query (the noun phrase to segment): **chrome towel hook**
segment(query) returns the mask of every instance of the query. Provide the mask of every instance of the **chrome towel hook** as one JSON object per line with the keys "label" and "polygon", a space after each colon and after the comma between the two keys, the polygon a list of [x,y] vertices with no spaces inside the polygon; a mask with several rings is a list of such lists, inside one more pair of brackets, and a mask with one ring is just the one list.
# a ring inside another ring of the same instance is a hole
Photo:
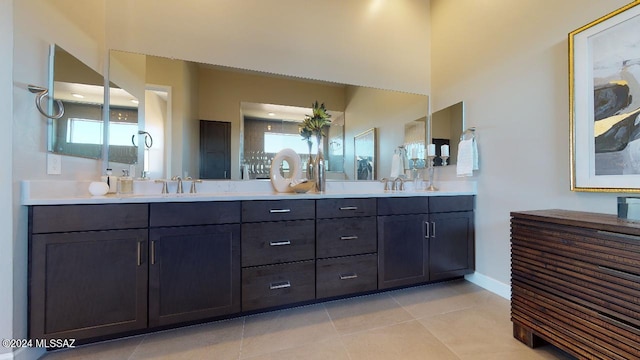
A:
{"label": "chrome towel hook", "polygon": [[61,100],[56,100],[58,107],[58,113],[51,115],[47,114],[44,110],[42,106],[42,102],[48,95],[48,89],[41,87],[33,85],[27,85],[30,92],[37,94],[35,100],[38,111],[44,116],[51,119],[57,119],[61,118],[64,114],[64,106]]}

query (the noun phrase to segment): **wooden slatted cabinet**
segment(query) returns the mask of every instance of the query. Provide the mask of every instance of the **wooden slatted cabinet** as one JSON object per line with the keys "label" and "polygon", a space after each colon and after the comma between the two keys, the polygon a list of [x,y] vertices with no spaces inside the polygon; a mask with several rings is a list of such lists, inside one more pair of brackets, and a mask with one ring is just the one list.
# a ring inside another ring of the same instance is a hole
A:
{"label": "wooden slatted cabinet", "polygon": [[610,215],[560,210],[525,211],[511,213],[512,294],[511,313],[515,337],[532,348],[543,342],[549,342],[579,358],[600,359],[640,359],[640,224],[621,220],[614,215]]}

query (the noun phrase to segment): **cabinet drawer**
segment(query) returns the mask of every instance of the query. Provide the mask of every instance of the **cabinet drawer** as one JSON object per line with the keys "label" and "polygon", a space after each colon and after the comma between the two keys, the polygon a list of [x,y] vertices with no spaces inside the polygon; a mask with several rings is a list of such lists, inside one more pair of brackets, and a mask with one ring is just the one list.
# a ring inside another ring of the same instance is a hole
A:
{"label": "cabinet drawer", "polygon": [[183,203],[154,203],[150,204],[150,227],[178,226],[195,225],[208,225],[238,223],[240,222],[240,206],[239,202],[185,202]]}
{"label": "cabinet drawer", "polygon": [[322,199],[316,201],[316,216],[318,219],[323,218],[339,218],[348,217],[371,216],[376,216],[376,198],[371,198],[369,199]]}
{"label": "cabinet drawer", "polygon": [[299,221],[270,222],[242,224],[242,266],[244,267],[280,263],[313,259],[315,255],[315,247],[314,234],[315,228],[313,220],[303,220]]}
{"label": "cabinet drawer", "polygon": [[316,288],[317,298],[331,297],[377,290],[377,254],[368,254],[363,255],[351,256],[317,260],[317,283]]}
{"label": "cabinet drawer", "polygon": [[377,201],[377,215],[391,215],[414,214],[425,214],[429,212],[429,205],[430,197],[400,197],[378,198]]}
{"label": "cabinet drawer", "polygon": [[315,218],[315,200],[258,200],[256,201],[242,201],[242,222],[249,222],[276,221],[291,220],[303,220]]}
{"label": "cabinet drawer", "polygon": [[429,213],[447,212],[468,211],[472,211],[474,207],[474,196],[471,195],[467,196],[434,196],[429,199]]}
{"label": "cabinet drawer", "polygon": [[277,306],[315,299],[315,260],[301,262],[245,268],[242,269],[242,311],[248,311]]}
{"label": "cabinet drawer", "polygon": [[329,219],[317,220],[316,233],[316,254],[317,258],[352,255],[368,253],[372,253],[377,251],[377,241],[376,236],[377,232],[376,217],[360,218]]}
{"label": "cabinet drawer", "polygon": [[120,229],[146,228],[148,223],[148,204],[97,204],[93,205],[67,205],[33,206],[31,212],[32,233],[70,232],[75,231],[105,230]]}

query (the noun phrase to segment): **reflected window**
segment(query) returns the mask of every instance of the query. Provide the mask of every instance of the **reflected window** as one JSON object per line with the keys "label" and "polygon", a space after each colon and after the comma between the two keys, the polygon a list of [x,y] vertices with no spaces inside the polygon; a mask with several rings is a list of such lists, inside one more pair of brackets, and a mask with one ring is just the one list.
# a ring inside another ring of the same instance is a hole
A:
{"label": "reflected window", "polygon": [[67,128],[66,143],[83,144],[102,144],[103,134],[102,120],[97,120],[74,118],[68,118]]}
{"label": "reflected window", "polygon": [[[309,150],[308,143],[298,134],[288,134],[282,133],[264,132],[264,153],[276,153],[285,148],[291,148],[299,154],[308,154]],[[311,150],[311,154],[316,154],[317,149],[315,136],[309,140],[311,140],[312,144]]]}
{"label": "reflected window", "polygon": [[[88,144],[101,145],[103,142],[103,122],[98,120],[75,118],[69,118],[68,122],[66,139],[67,143],[80,144]],[[110,143],[113,145],[128,146],[132,146],[131,139],[132,134],[136,134],[138,129],[138,125],[134,123],[120,122],[110,122]]]}

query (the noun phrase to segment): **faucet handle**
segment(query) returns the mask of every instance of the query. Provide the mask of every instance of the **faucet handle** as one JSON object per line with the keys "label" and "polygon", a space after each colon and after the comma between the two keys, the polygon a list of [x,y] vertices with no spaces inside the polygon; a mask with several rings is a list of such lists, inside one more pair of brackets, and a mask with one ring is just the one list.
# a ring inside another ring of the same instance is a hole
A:
{"label": "faucet handle", "polygon": [[162,190],[161,194],[168,194],[168,188],[167,181],[163,179],[158,179],[153,182],[158,183],[162,183]]}
{"label": "faucet handle", "polygon": [[389,186],[389,183],[391,179],[385,177],[383,178],[379,181],[385,184],[384,187],[384,189],[385,191],[390,190],[388,184]]}
{"label": "faucet handle", "polygon": [[193,179],[191,184],[190,193],[194,194],[197,193],[196,184],[197,183],[202,183],[202,180],[198,179]]}

